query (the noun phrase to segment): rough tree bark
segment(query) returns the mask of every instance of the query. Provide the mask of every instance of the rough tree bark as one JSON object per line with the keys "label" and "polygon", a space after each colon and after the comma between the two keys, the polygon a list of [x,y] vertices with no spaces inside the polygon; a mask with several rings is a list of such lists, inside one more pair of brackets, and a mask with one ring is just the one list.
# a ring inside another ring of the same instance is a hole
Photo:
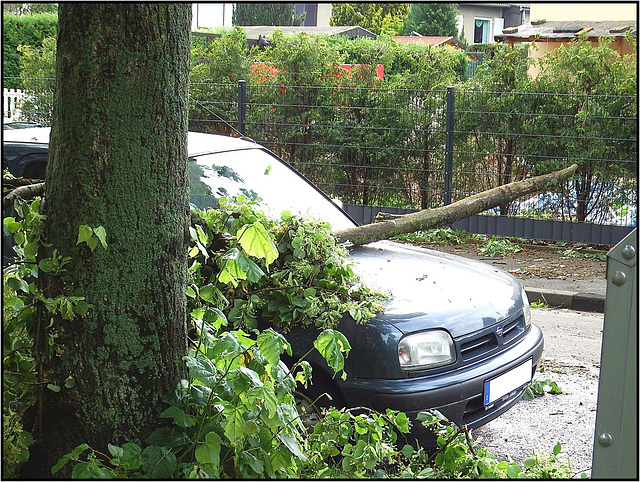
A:
{"label": "rough tree bark", "polygon": [[[63,388],[58,394],[45,389],[40,423],[31,429],[36,441],[22,477],[51,478],[50,470],[59,457],[84,442],[104,452],[108,443],[144,440],[159,423],[159,414],[168,407],[161,399],[186,375],[183,357],[186,352],[186,259],[189,217],[187,159],[188,80],[191,12],[190,4],[150,3],[61,3],[59,9],[55,101],[45,186],[46,212],[45,236],[48,243],[73,260],[61,278],[45,279],[46,294],[69,293],[72,289],[92,305],[86,317],[69,321],[52,318],[57,350],[46,369],[47,379]],[[77,244],[79,225],[106,228],[108,246],[91,251],[85,243]],[[76,384],[70,389],[63,385],[69,376]],[[55,476],[68,477],[62,470]]]}
{"label": "rough tree bark", "polygon": [[355,245],[360,245],[396,236],[400,234],[413,232],[443,226],[467,217],[535,192],[546,190],[569,179],[578,168],[575,164],[568,168],[556,172],[534,177],[504,185],[470,196],[447,206],[433,209],[427,209],[414,213],[407,214],[390,220],[361,226],[332,233],[339,243],[349,242]]}

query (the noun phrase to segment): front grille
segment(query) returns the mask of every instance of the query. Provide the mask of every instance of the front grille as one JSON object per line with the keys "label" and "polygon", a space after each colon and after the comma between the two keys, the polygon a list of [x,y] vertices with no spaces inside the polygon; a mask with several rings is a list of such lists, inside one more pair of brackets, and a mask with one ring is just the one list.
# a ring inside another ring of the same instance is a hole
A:
{"label": "front grille", "polygon": [[503,344],[507,344],[519,336],[523,332],[525,327],[524,322],[524,318],[525,317],[521,316],[510,322],[504,324],[503,329],[503,334],[502,336],[503,340]]}
{"label": "front grille", "polygon": [[497,338],[493,332],[460,344],[460,353],[463,361],[470,361],[480,357],[485,353],[494,349],[498,346]]}
{"label": "front grille", "polygon": [[490,356],[500,351],[521,337],[524,333],[526,328],[525,324],[524,315],[520,314],[520,316],[513,317],[474,333],[455,340],[459,356],[459,360],[465,365]]}

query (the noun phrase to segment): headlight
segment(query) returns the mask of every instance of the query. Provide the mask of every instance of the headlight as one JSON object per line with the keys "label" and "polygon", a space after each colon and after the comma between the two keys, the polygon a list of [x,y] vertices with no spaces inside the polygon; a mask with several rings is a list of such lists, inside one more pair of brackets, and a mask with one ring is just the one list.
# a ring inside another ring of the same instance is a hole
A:
{"label": "headlight", "polygon": [[531,307],[526,293],[524,287],[521,287],[521,293],[523,305],[523,313],[525,322],[525,326],[529,326],[531,322]]}
{"label": "headlight", "polygon": [[456,359],[456,354],[454,344],[450,335],[445,330],[431,330],[407,336],[400,340],[398,347],[398,354],[400,365],[403,370],[409,371],[435,367],[453,363]]}

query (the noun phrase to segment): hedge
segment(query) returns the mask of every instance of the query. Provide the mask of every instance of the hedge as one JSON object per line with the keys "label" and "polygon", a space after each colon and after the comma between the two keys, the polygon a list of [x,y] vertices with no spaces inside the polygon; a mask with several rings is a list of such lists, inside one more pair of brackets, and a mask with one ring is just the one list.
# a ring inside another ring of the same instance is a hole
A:
{"label": "hedge", "polygon": [[49,37],[56,37],[58,19],[56,14],[45,13],[21,16],[9,13],[5,13],[3,19],[2,39],[3,41],[3,59],[2,64],[5,81],[4,87],[9,88],[19,88],[23,86],[19,79],[20,71],[19,63],[20,55],[17,48],[20,45],[27,45],[37,48],[41,48],[43,39]]}

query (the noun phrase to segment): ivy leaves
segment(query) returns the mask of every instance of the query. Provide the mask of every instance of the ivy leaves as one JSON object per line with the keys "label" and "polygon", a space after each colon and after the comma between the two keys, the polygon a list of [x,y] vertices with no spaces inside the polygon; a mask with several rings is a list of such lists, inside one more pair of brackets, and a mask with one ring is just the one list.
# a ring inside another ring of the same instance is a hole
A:
{"label": "ivy leaves", "polygon": [[89,247],[91,251],[94,251],[98,244],[99,241],[104,249],[107,249],[106,235],[106,231],[104,227],[100,226],[93,228],[89,226],[85,225],[80,225],[76,244],[86,243]]}

